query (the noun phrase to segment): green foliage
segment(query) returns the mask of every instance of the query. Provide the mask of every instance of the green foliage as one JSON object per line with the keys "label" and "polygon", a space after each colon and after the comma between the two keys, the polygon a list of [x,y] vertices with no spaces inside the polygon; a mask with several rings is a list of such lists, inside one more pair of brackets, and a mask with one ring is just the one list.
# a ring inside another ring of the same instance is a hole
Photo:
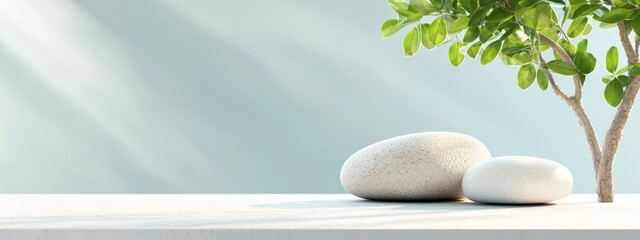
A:
{"label": "green foliage", "polygon": [[461,53],[461,49],[464,45],[463,44],[459,42],[454,42],[456,43],[452,44],[449,50],[449,60],[452,65],[457,67],[458,66],[464,61],[465,57],[465,55]]}
{"label": "green foliage", "polygon": [[548,87],[548,79],[547,75],[542,69],[538,69],[536,76],[538,85],[539,86],[541,90],[545,91]]}
{"label": "green foliage", "polygon": [[471,58],[475,58],[482,48],[482,42],[478,42],[472,45],[468,48],[467,53]]}
{"label": "green foliage", "polygon": [[571,22],[567,30],[567,33],[568,37],[573,38],[579,37],[586,28],[588,23],[588,19],[585,17],[580,17]]}
{"label": "green foliage", "polygon": [[597,60],[591,53],[585,52],[577,52],[574,57],[573,59],[575,66],[579,73],[586,74],[592,73],[596,66],[596,62]]}
{"label": "green foliage", "polygon": [[432,49],[436,47],[434,44],[429,41],[427,36],[429,27],[430,27],[430,24],[422,24],[420,25],[421,29],[421,40],[423,47],[427,48],[428,49]]}
{"label": "green foliage", "polygon": [[624,7],[628,5],[628,1],[626,0],[611,0],[611,4],[616,7]]}
{"label": "green foliage", "polygon": [[609,104],[614,107],[617,107],[620,103],[623,97],[624,93],[623,86],[621,82],[616,78],[615,78],[606,85],[604,93],[604,96],[608,104]]}
{"label": "green foliage", "polygon": [[481,55],[481,65],[485,65],[491,62],[497,57],[499,51],[500,51],[502,44],[502,40],[498,40],[488,45]]}
{"label": "green foliage", "polygon": [[602,7],[603,6],[597,3],[595,4],[585,4],[578,7],[574,10],[573,14],[568,18],[573,19],[578,18],[590,15],[591,14],[598,9]]}
{"label": "green foliage", "polygon": [[554,72],[562,75],[573,76],[571,75],[576,75],[578,72],[571,64],[567,63],[562,60],[553,60],[547,63],[547,67]]}
{"label": "green foliage", "polygon": [[403,28],[402,27],[402,26],[398,24],[400,22],[399,21],[395,19],[391,19],[384,22],[381,28],[382,37],[385,38],[391,36],[396,33]]}
{"label": "green foliage", "polygon": [[435,19],[431,24],[427,31],[427,37],[428,41],[437,46],[444,42],[447,36],[447,27],[445,22],[442,17]]}
{"label": "green foliage", "polygon": [[522,90],[526,89],[530,86],[531,86],[534,81],[536,76],[536,72],[535,67],[531,64],[525,64],[527,65],[522,65],[518,73],[518,85]]}
{"label": "green foliage", "polygon": [[480,33],[480,29],[477,27],[471,27],[473,28],[468,28],[463,38],[463,42],[465,43],[469,43],[477,39]]}
{"label": "green foliage", "polygon": [[412,56],[416,54],[419,49],[421,41],[420,38],[420,29],[419,27],[415,27],[415,28],[409,31],[405,37],[403,41],[403,47],[405,56]]}
{"label": "green foliage", "polygon": [[[433,49],[443,45],[448,45],[448,60],[454,66],[460,66],[467,56],[478,60],[483,66],[499,58],[506,65],[519,66],[517,77],[518,86],[523,89],[527,89],[536,81],[540,89],[547,90],[555,74],[578,77],[583,84],[588,75],[594,72],[599,57],[605,57],[605,68],[611,74],[602,78],[605,85],[605,99],[611,106],[618,106],[624,94],[625,87],[633,80],[632,76],[640,76],[640,65],[630,65],[618,69],[618,52],[616,47],[612,47],[605,56],[596,56],[588,50],[589,42],[584,37],[589,35],[592,30],[592,25],[603,27],[615,27],[618,23],[624,22],[626,33],[640,36],[640,0],[386,0],[397,16],[382,23],[381,30],[382,38],[387,38],[408,27],[402,43],[404,55],[412,56],[418,53],[420,48]],[[550,46],[559,46],[562,50],[554,49]],[[545,44],[552,40],[555,44]],[[541,61],[543,56],[547,61]]]}
{"label": "green foliage", "polygon": [[596,20],[604,23],[615,24],[621,21],[630,17],[634,12],[634,10],[632,9],[619,8],[607,12],[605,13],[601,16],[600,17],[596,16],[593,18]]}
{"label": "green foliage", "polygon": [[551,22],[551,18],[553,11],[548,3],[543,2],[534,6],[527,8],[523,11],[521,19],[524,25],[529,28],[536,30],[541,30],[548,27]]}
{"label": "green foliage", "polygon": [[470,18],[466,16],[461,16],[453,22],[450,26],[448,30],[448,33],[456,33],[467,28]]}
{"label": "green foliage", "polygon": [[478,8],[478,1],[472,0],[461,0],[459,1],[461,5],[466,12],[471,13],[475,12]]}
{"label": "green foliage", "polygon": [[611,47],[608,51],[606,57],[606,70],[612,73],[616,72],[616,71],[618,64],[618,52],[616,47]]}
{"label": "green foliage", "polygon": [[470,16],[470,20],[468,24],[469,27],[476,27],[480,26],[486,17],[487,14],[491,9],[487,7],[485,7],[475,12]]}
{"label": "green foliage", "polygon": [[588,47],[588,40],[586,39],[584,39],[582,40],[578,43],[576,48],[576,52],[586,52],[586,51]]}

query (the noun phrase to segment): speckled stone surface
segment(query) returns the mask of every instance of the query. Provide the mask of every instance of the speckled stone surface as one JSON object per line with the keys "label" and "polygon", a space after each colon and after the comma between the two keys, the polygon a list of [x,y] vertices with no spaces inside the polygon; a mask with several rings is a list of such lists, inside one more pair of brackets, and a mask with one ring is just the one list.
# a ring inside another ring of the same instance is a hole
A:
{"label": "speckled stone surface", "polygon": [[521,156],[506,156],[495,158],[481,162],[472,167],[465,175],[462,184],[463,190],[466,197],[476,202],[508,204],[532,204],[549,202],[564,198],[571,193],[573,185],[573,179],[569,170],[561,164],[553,161],[540,158]]}
{"label": "speckled stone surface", "polygon": [[434,200],[455,199],[463,197],[461,186],[462,178],[467,170],[476,163],[491,157],[487,148],[477,139],[470,136],[458,133],[442,132],[423,132],[396,137],[372,144],[354,153],[343,165],[340,176],[341,184],[346,191],[358,197],[374,200]]}

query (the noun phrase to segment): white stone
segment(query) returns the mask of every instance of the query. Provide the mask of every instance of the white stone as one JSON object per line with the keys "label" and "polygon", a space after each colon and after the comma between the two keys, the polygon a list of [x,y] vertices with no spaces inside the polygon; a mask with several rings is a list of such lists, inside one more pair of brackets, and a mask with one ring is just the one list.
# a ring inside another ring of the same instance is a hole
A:
{"label": "white stone", "polygon": [[466,197],[474,201],[484,203],[513,204],[534,204],[545,203],[561,199],[567,196],[571,193],[573,185],[573,179],[569,170],[562,165],[556,162],[540,158],[521,156],[506,156],[495,158],[481,162],[472,167],[465,175],[462,184],[463,191]]}
{"label": "white stone", "polygon": [[423,132],[396,137],[372,144],[358,151],[348,158],[342,168],[340,176],[341,184],[346,191],[361,198],[376,200],[434,200],[457,199],[462,197],[461,181],[466,171],[476,163],[491,157],[487,148],[478,139],[463,134],[447,132]]}

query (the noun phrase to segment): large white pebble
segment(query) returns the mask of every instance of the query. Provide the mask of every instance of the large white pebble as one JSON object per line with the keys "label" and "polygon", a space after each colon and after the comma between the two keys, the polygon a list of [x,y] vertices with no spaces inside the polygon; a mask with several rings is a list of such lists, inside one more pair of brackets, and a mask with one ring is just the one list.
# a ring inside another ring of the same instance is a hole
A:
{"label": "large white pebble", "polygon": [[465,175],[462,184],[463,190],[466,197],[474,201],[484,203],[511,204],[535,204],[551,202],[565,197],[571,193],[573,185],[573,179],[569,170],[562,165],[556,162],[540,158],[523,156],[505,156],[495,158],[481,162],[472,167]]}
{"label": "large white pebble", "polygon": [[347,159],[342,168],[340,176],[341,184],[346,191],[361,198],[376,200],[434,200],[457,199],[462,197],[461,181],[466,171],[477,162],[491,157],[487,148],[478,139],[463,134],[447,132],[423,132],[396,137],[378,142],[359,150]]}

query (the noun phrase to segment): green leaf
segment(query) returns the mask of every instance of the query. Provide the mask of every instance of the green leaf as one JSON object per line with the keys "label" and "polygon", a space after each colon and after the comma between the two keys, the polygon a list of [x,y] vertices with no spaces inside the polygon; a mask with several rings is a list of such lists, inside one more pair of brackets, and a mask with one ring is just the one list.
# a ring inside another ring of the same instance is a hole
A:
{"label": "green leaf", "polygon": [[443,8],[443,0],[430,0],[430,1],[436,8],[441,9]]}
{"label": "green leaf", "polygon": [[[528,8],[523,7],[518,4],[516,4],[514,14],[514,16],[516,20],[521,20],[522,18],[522,16],[523,12]],[[516,0],[514,1],[518,1],[520,0]]]}
{"label": "green leaf", "polygon": [[503,38],[506,36],[509,43],[514,44],[521,47],[524,47],[530,44],[526,44],[527,40],[531,39],[530,38],[525,32],[518,27],[512,30],[508,30],[510,31],[504,33]]}
{"label": "green leaf", "polygon": [[533,7],[525,9],[522,16],[522,20],[525,26],[537,30],[541,30],[547,27],[551,23],[552,9],[547,2],[538,4]]}
{"label": "green leaf", "polygon": [[486,27],[482,26],[484,27],[480,27],[480,36],[479,34],[480,41],[484,43],[490,40],[495,36],[495,32],[491,30]]}
{"label": "green leaf", "polygon": [[434,20],[431,25],[428,29],[427,35],[428,41],[432,43],[436,46],[444,42],[446,38],[447,34],[447,29],[446,24],[443,20],[442,17],[439,17]]}
{"label": "green leaf", "polygon": [[529,7],[535,5],[537,3],[542,2],[542,0],[521,0],[519,3],[520,6],[525,7]]}
{"label": "green leaf", "polygon": [[615,79],[611,81],[605,86],[604,96],[608,104],[614,107],[618,106],[622,100],[624,94],[624,90],[622,85],[620,81],[616,79]]}
{"label": "green leaf", "polygon": [[583,85],[584,85],[586,79],[586,75],[581,73],[578,73],[578,76],[580,80],[582,86]]}
{"label": "green leaf", "polygon": [[580,41],[577,45],[576,49],[576,53],[581,52],[586,52],[586,51],[588,47],[588,40],[586,39],[584,39]]}
{"label": "green leaf", "polygon": [[410,16],[416,13],[409,10],[409,6],[408,4],[401,1],[388,1],[388,3],[392,9],[398,13],[401,16],[407,17]]}
{"label": "green leaf", "polygon": [[471,58],[475,58],[480,51],[481,50],[482,42],[477,42],[467,49],[467,53]]}
{"label": "green leaf", "polygon": [[640,36],[640,15],[639,13],[632,21],[632,28],[634,32],[637,36]]}
{"label": "green leaf", "polygon": [[574,55],[576,51],[576,48],[571,42],[563,40],[559,40],[558,42],[561,47],[570,55]]}
{"label": "green leaf", "polygon": [[424,15],[424,14],[420,12],[417,12],[409,16],[407,16],[405,21],[402,22],[404,23],[409,23],[419,21]]}
{"label": "green leaf", "polygon": [[629,19],[623,21],[626,34],[629,35],[632,31],[633,33],[633,28],[632,24],[633,18]]}
{"label": "green leaf", "polygon": [[518,66],[526,64],[529,64],[532,60],[531,54],[528,52],[520,52],[510,55],[508,55],[504,54],[504,45],[503,47],[503,51],[501,57],[507,65],[511,65]]}
{"label": "green leaf", "polygon": [[576,19],[572,21],[567,30],[567,35],[571,38],[575,38],[579,36],[585,29],[587,25],[588,21],[586,17],[582,17]]}
{"label": "green leaf", "polygon": [[534,66],[531,64],[525,64],[527,65],[522,65],[518,73],[518,85],[522,90],[526,89],[533,83],[535,79],[536,73]]}
{"label": "green leaf", "polygon": [[618,64],[618,52],[616,47],[614,46],[608,50],[606,57],[606,68],[609,72],[613,73],[616,71]]}
{"label": "green leaf", "polygon": [[474,41],[479,35],[480,31],[478,27],[471,27],[473,28],[468,28],[463,38],[463,42],[466,43]]}
{"label": "green leaf", "polygon": [[605,85],[607,84],[616,78],[617,77],[613,75],[610,75],[603,77],[602,81]]}
{"label": "green leaf", "polygon": [[513,12],[506,11],[499,8],[495,8],[497,9],[492,10],[490,14],[486,17],[485,21],[488,23],[493,23],[497,24],[502,23],[512,18],[513,18]]}
{"label": "green leaf", "polygon": [[460,31],[468,27],[469,17],[465,16],[461,16],[452,23],[450,24],[448,29],[448,33],[455,33]]}
{"label": "green leaf", "polygon": [[487,7],[492,5],[496,3],[498,1],[494,0],[478,0],[479,6],[480,7]]}
{"label": "green leaf", "polygon": [[428,49],[432,49],[436,47],[433,43],[429,42],[427,36],[428,30],[430,26],[430,24],[426,23],[420,25],[421,31],[421,41],[423,46]]}
{"label": "green leaf", "polygon": [[488,45],[484,51],[483,52],[481,58],[481,65],[485,65],[493,61],[496,57],[500,51],[502,44],[502,40],[498,39],[500,40],[495,41]]}
{"label": "green leaf", "polygon": [[635,10],[632,9],[618,8],[605,13],[600,17],[594,17],[594,21],[595,20],[605,23],[614,24],[619,22],[631,16]]}
{"label": "green leaf", "polygon": [[580,73],[587,74],[591,73],[595,69],[597,60],[591,53],[585,52],[577,52],[574,57],[573,60],[576,68]]}
{"label": "green leaf", "polygon": [[560,38],[560,31],[557,29],[559,28],[547,28],[540,31],[538,32],[557,42]]}
{"label": "green leaf", "polygon": [[[613,29],[617,28],[617,23],[606,23],[602,22],[599,24],[599,28],[604,29]],[[596,19],[596,17],[593,18]]]}
{"label": "green leaf", "polygon": [[410,7],[413,7],[421,11],[428,11],[426,10],[430,7],[433,7],[430,3],[425,0],[410,0],[409,3]]}
{"label": "green leaf", "polygon": [[464,61],[465,57],[465,55],[460,52],[460,49],[465,45],[459,42],[454,42],[451,46],[449,50],[449,60],[452,65],[457,67],[458,66]]}
{"label": "green leaf", "polygon": [[628,5],[628,1],[626,0],[611,0],[612,5],[616,7],[623,7],[627,5]]}
{"label": "green leaf", "polygon": [[560,5],[564,5],[562,6],[566,5],[566,2],[564,0],[547,0],[547,1],[555,3]]}
{"label": "green leaf", "polygon": [[599,8],[603,6],[599,4],[586,4],[579,7],[574,11],[572,16],[570,16],[570,19],[573,19],[589,15]]}
{"label": "green leaf", "polygon": [[482,8],[478,10],[470,16],[470,19],[468,25],[470,27],[477,27],[481,25],[481,24],[484,20],[490,8],[486,7],[487,8]]}
{"label": "green leaf", "polygon": [[[635,66],[633,65],[628,65],[622,68],[617,70],[614,74],[615,75],[619,75],[630,70]],[[640,70],[639,68],[638,70]]]}
{"label": "green leaf", "polygon": [[420,30],[417,26],[410,31],[408,32],[403,41],[403,45],[404,53],[405,56],[412,56],[416,54],[420,47]]}
{"label": "green leaf", "polygon": [[548,77],[546,73],[541,69],[538,69],[537,74],[537,83],[541,90],[545,91],[548,87]]}
{"label": "green leaf", "polygon": [[631,78],[628,76],[624,75],[620,75],[616,77],[622,84],[625,88],[631,81]]}
{"label": "green leaf", "polygon": [[478,1],[476,0],[460,0],[460,3],[464,9],[466,11],[470,14],[474,13],[478,8]]}
{"label": "green leaf", "polygon": [[386,38],[394,34],[399,31],[403,27],[398,25],[398,20],[394,19],[391,19],[384,22],[381,28],[382,38]]}
{"label": "green leaf", "polygon": [[579,34],[579,36],[577,37],[585,36],[589,34],[592,30],[592,26],[591,25],[587,23],[587,24],[583,32]]}
{"label": "green leaf", "polygon": [[578,73],[576,69],[574,67],[567,63],[561,60],[554,60],[547,63],[548,68],[553,71],[559,74],[564,75],[570,76],[575,75]]}
{"label": "green leaf", "polygon": [[629,74],[632,76],[639,76],[640,74],[640,64],[634,64],[630,70],[629,69]]}

